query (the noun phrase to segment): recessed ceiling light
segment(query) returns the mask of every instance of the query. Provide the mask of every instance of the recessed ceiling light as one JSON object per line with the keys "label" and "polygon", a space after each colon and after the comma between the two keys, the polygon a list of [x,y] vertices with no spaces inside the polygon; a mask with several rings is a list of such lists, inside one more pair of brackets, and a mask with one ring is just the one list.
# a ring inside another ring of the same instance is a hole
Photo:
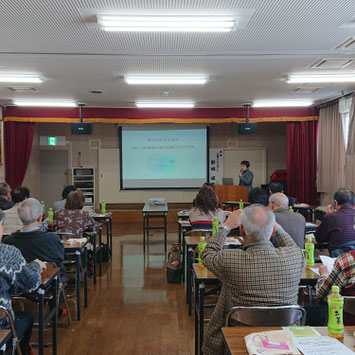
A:
{"label": "recessed ceiling light", "polygon": [[4,82],[21,83],[40,83],[43,81],[41,77],[37,74],[30,74],[10,73],[0,73],[0,82]]}
{"label": "recessed ceiling light", "polygon": [[41,100],[19,99],[14,99],[12,103],[18,106],[23,106],[44,107],[76,107],[77,103],[73,100],[59,100],[53,99],[54,100],[45,99]]}
{"label": "recessed ceiling light", "polygon": [[113,15],[101,14],[97,16],[97,21],[101,28],[106,31],[140,32],[229,32],[235,29],[238,24],[238,22],[234,16],[150,16],[131,16]]}
{"label": "recessed ceiling light", "polygon": [[183,101],[185,102],[179,101],[136,101],[135,104],[138,108],[192,108],[195,106],[195,102],[189,101]]}
{"label": "recessed ceiling light", "polygon": [[256,100],[255,102],[254,100],[252,107],[304,107],[312,105],[314,103],[310,100]]}
{"label": "recessed ceiling light", "polygon": [[126,84],[146,84],[150,85],[159,84],[173,84],[178,85],[182,84],[193,85],[202,85],[207,83],[208,79],[208,75],[201,74],[191,75],[156,75],[152,74],[152,75],[129,74],[124,76]]}
{"label": "recessed ceiling light", "polygon": [[328,82],[326,83],[345,82],[355,82],[355,73],[341,73],[343,74],[335,73],[330,73],[328,74],[324,73],[322,74],[298,74],[290,75],[288,78],[287,82],[290,83],[323,83]]}

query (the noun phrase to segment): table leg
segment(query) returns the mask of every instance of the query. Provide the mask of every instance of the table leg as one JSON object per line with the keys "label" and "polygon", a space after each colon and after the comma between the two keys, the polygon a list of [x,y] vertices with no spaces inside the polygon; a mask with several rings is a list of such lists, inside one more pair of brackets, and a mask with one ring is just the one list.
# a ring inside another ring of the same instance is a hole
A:
{"label": "table leg", "polygon": [[178,243],[181,244],[181,232],[182,230],[181,225],[182,224],[178,223]]}
{"label": "table leg", "polygon": [[[56,301],[55,304],[55,311],[54,315],[52,319],[52,351],[53,355],[56,355],[57,353],[57,317],[58,305]],[[57,300],[57,292],[59,292],[58,287],[58,277],[57,275],[53,281],[54,285],[53,292],[53,299],[56,300]]]}
{"label": "table leg", "polygon": [[[199,323],[198,318],[199,316],[197,308],[198,300],[198,292],[196,291],[194,295],[195,301],[194,311],[195,319],[195,355],[198,355],[199,353]],[[195,279],[194,280],[194,287],[197,291],[199,287],[199,282]]]}
{"label": "table leg", "polygon": [[84,250],[84,251],[82,255],[83,264],[84,288],[84,307],[86,308],[88,305],[88,300],[87,283],[87,267],[88,269],[87,262],[87,249],[85,245]]}
{"label": "table leg", "polygon": [[[191,316],[192,312],[192,277],[193,275],[192,270],[192,266],[193,260],[192,262],[193,249],[190,247],[187,252],[187,293],[188,311],[188,315]],[[198,291],[194,290],[195,293]]]}
{"label": "table leg", "polygon": [[111,258],[112,256],[113,251],[113,247],[112,232],[112,215],[109,220],[110,237],[111,251]]}
{"label": "table leg", "polygon": [[77,302],[77,319],[79,322],[80,318],[80,254],[82,254],[78,251],[75,252],[76,256],[76,284]]}
{"label": "table leg", "polygon": [[38,301],[38,316],[39,328],[38,332],[39,342],[38,347],[39,345],[39,355],[43,355],[44,353],[44,337],[43,333],[44,329],[44,294],[45,292],[41,287],[38,291],[39,296]]}
{"label": "table leg", "polygon": [[167,251],[167,213],[164,213],[164,241],[165,248],[164,250],[166,255]]}
{"label": "table leg", "polygon": [[200,341],[199,348],[200,354],[202,353],[202,349],[204,330],[204,302],[205,284],[203,283],[202,282],[199,286],[199,328]]}
{"label": "table leg", "polygon": [[100,226],[99,233],[99,276],[102,276],[102,229]]}
{"label": "table leg", "polygon": [[106,228],[107,243],[109,250],[111,256],[111,247],[110,243],[109,228],[109,223],[107,219],[106,220],[105,222]]}
{"label": "table leg", "polygon": [[97,235],[95,231],[93,234],[93,244],[92,242],[93,248],[93,255],[94,271],[94,284],[96,284],[97,275],[96,274],[97,271],[96,268],[97,255],[95,254],[97,253],[96,246],[96,239]]}
{"label": "table leg", "polygon": [[143,213],[143,251],[145,254],[145,241],[146,225],[145,227],[146,222],[145,220],[146,218],[145,213]]}

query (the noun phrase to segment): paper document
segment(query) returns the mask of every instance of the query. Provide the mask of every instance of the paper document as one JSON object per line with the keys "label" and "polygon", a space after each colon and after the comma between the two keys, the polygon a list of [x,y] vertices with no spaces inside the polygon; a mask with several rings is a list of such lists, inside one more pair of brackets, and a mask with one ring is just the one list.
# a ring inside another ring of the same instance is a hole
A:
{"label": "paper document", "polygon": [[317,275],[320,276],[319,269],[320,268],[311,268],[309,269]]}
{"label": "paper document", "polygon": [[287,327],[283,327],[283,329],[288,330],[286,329],[290,330],[291,334],[292,335],[296,337],[309,337],[320,336],[320,335],[313,327],[307,326],[291,326]]}
{"label": "paper document", "polygon": [[320,255],[320,258],[323,264],[327,266],[328,272],[331,273],[332,269],[333,269],[334,263],[336,259],[337,258],[332,258],[328,256]]}
{"label": "paper document", "polygon": [[354,354],[352,350],[351,350],[336,339],[326,336],[322,336],[318,337],[294,337],[293,340],[297,348],[305,355],[318,355],[322,354],[331,355],[347,355]]}

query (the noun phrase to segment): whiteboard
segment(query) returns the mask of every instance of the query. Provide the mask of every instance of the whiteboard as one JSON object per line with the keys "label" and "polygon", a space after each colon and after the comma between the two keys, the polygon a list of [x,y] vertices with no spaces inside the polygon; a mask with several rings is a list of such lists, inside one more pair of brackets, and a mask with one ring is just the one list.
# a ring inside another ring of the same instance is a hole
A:
{"label": "whiteboard", "polygon": [[263,184],[266,184],[266,148],[258,148],[252,149],[247,148],[243,149],[224,149],[224,177],[232,177],[234,180],[234,184],[238,185],[239,183],[240,161],[246,160],[250,162],[250,170],[254,173],[253,187],[259,187]]}

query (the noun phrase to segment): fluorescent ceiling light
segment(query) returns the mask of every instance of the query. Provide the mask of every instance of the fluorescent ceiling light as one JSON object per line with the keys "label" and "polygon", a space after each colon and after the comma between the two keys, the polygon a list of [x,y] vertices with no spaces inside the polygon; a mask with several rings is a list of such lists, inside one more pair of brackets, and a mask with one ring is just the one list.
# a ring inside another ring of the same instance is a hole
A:
{"label": "fluorescent ceiling light", "polygon": [[18,106],[22,106],[43,107],[76,107],[77,103],[73,100],[53,100],[45,99],[41,100],[19,99],[14,99],[12,103]]}
{"label": "fluorescent ceiling light", "polygon": [[339,73],[335,73],[331,74],[300,74],[290,75],[288,78],[287,82],[290,83],[325,83],[330,82],[328,83],[343,82],[355,82],[355,74],[353,73],[345,73],[337,74]]}
{"label": "fluorescent ceiling light", "polygon": [[125,82],[128,84],[175,84],[179,85],[180,84],[201,85],[205,84],[208,80],[208,76],[199,74],[195,75],[135,75],[125,75]]}
{"label": "fluorescent ceiling light", "polygon": [[180,101],[136,101],[135,103],[138,108],[192,108],[195,106],[195,102],[189,101],[182,102]]}
{"label": "fluorescent ceiling light", "polygon": [[41,77],[37,74],[25,74],[7,73],[0,73],[0,82],[22,83],[40,83],[43,81]]}
{"label": "fluorescent ceiling light", "polygon": [[140,32],[231,32],[238,24],[238,22],[234,16],[135,16],[107,15],[102,14],[97,16],[97,21],[101,28],[106,31]]}
{"label": "fluorescent ceiling light", "polygon": [[310,100],[256,100],[255,102],[254,100],[252,107],[304,107],[312,105],[314,103]]}

